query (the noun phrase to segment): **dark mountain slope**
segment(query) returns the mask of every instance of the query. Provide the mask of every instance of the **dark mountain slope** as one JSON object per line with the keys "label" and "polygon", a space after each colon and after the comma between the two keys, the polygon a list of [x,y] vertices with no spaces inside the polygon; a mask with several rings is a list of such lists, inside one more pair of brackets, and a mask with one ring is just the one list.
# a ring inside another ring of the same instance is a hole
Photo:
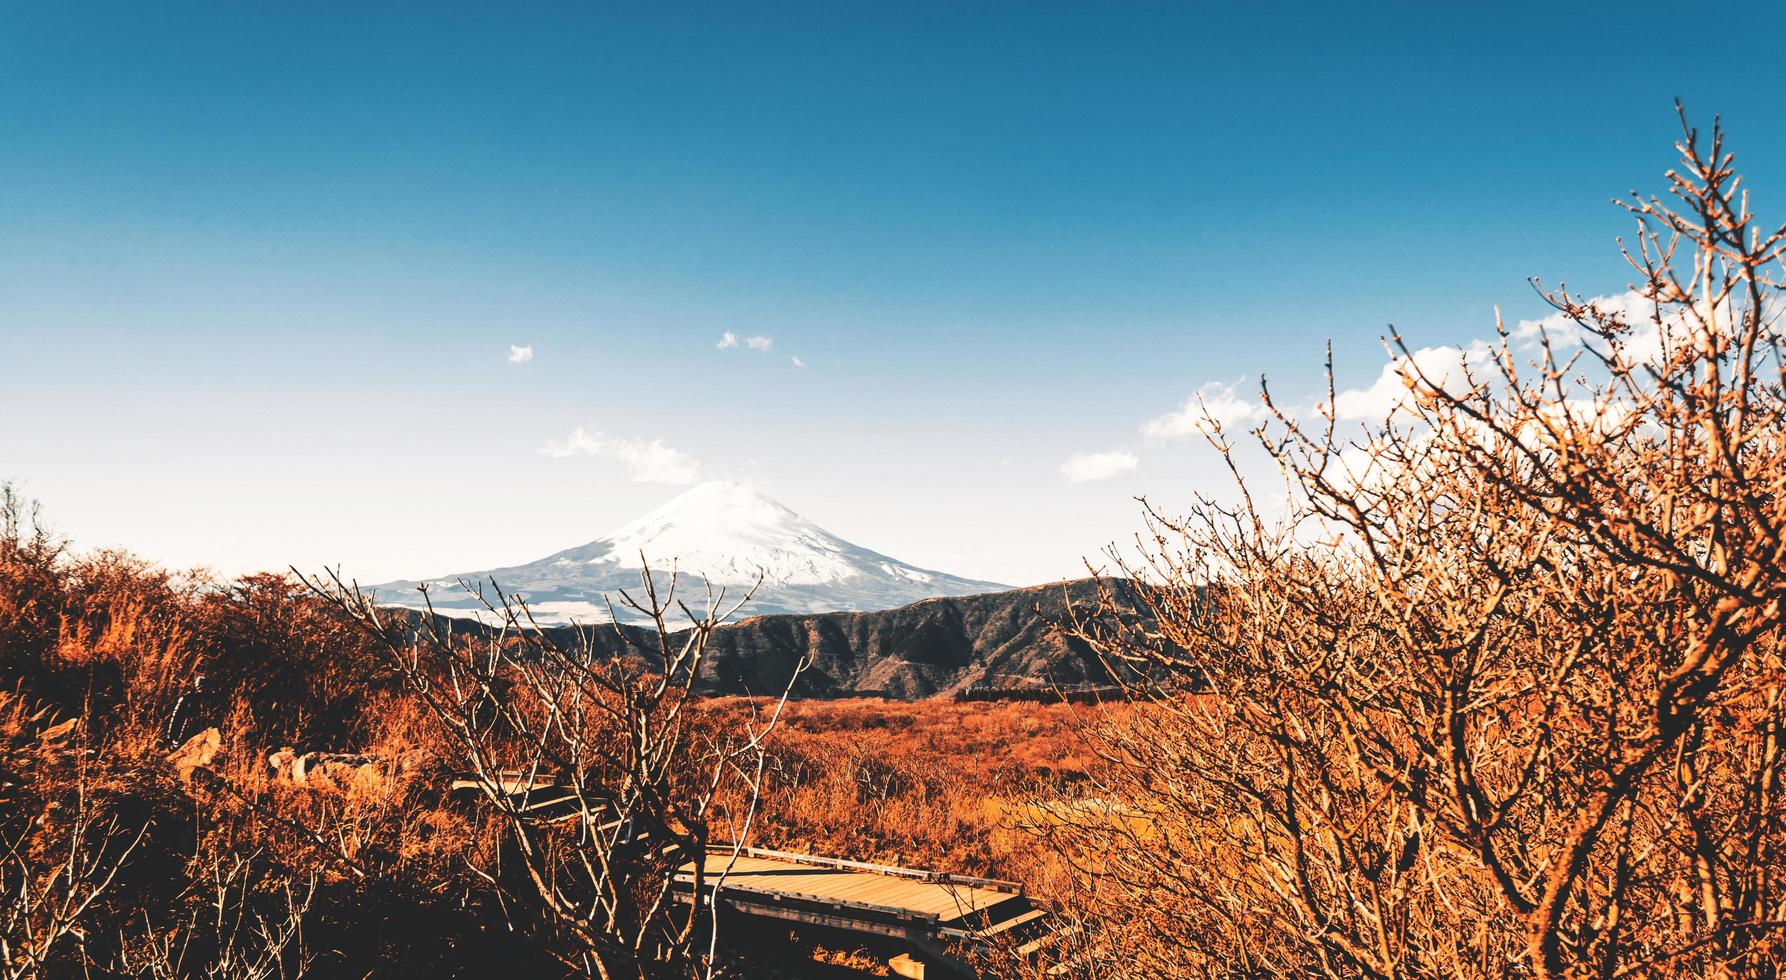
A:
{"label": "dark mountain slope", "polygon": [[[934,598],[886,611],[758,616],[719,628],[713,639],[701,686],[714,694],[778,694],[802,656],[813,660],[796,687],[797,695],[809,697],[881,696],[910,699],[950,694],[969,688],[1020,690],[1101,686],[1111,680],[1088,649],[1058,634],[1045,620],[1063,615],[1067,598],[1086,605],[1095,604],[1095,584],[1089,579],[973,596]],[[647,653],[655,648],[655,638],[637,628],[623,627],[632,653]],[[596,627],[592,633],[603,646],[621,653],[621,644],[612,627]],[[566,640],[567,627],[547,630]]]}

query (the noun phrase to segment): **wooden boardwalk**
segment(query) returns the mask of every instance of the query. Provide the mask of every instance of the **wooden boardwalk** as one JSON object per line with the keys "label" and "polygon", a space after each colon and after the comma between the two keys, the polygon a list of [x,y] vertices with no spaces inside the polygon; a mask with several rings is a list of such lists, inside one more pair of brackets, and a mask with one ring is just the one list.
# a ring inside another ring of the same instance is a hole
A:
{"label": "wooden boardwalk", "polygon": [[[744,847],[735,858],[728,847],[713,847],[703,860],[700,901],[746,915],[845,930],[895,939],[921,958],[897,957],[893,967],[901,976],[926,977],[923,961],[957,977],[973,977],[974,971],[953,954],[956,944],[974,946],[996,941],[1024,943],[1022,952],[1034,952],[1050,930],[1047,910],[1033,906],[1018,883]],[[678,869],[674,882],[693,900],[696,866],[690,861]]]}
{"label": "wooden boardwalk", "polygon": [[[1030,963],[1046,945],[1072,931],[1056,928],[1049,911],[1030,902],[1020,883],[785,852],[712,844],[698,870],[692,861],[680,865],[671,881],[683,901],[739,915],[862,933],[906,951],[890,958],[888,966],[900,977],[975,976],[974,970],[957,955],[963,950],[1003,949]],[[502,772],[485,779],[469,773],[458,774],[448,787],[452,793],[477,799],[502,798],[506,812],[532,822],[611,819],[598,825],[603,831],[619,828],[621,820],[599,807],[549,774]]]}
{"label": "wooden boardwalk", "polygon": [[[927,920],[943,927],[967,925],[970,919],[987,920],[1008,903],[1024,901],[1021,886],[1010,883],[747,848],[733,863],[729,851],[709,852],[704,860],[707,887],[717,884],[725,891],[794,898],[836,907],[883,912],[898,917]],[[693,862],[680,868],[679,879],[693,884]]]}

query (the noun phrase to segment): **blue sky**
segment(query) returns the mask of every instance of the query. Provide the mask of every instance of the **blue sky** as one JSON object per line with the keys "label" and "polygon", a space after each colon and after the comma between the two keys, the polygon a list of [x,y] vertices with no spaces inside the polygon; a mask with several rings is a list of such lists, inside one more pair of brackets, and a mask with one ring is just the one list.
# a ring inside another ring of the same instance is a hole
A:
{"label": "blue sky", "polygon": [[[1171,504],[1222,483],[1206,448],[1146,438],[1141,428],[1206,384],[1267,373],[1290,399],[1313,395],[1329,337],[1343,385],[1368,385],[1384,361],[1376,339],[1392,322],[1422,345],[1486,336],[1497,302],[1514,319],[1539,315],[1527,275],[1607,294],[1629,282],[1612,240],[1631,228],[1610,197],[1663,187],[1678,96],[1700,120],[1722,112],[1763,217],[1786,218],[1786,72],[1776,54],[1786,8],[1761,4],[1720,7],[1716,36],[1695,40],[1675,5],[1043,5],[1037,4],[587,5],[51,4],[0,6],[0,476],[22,481],[76,541],[224,571],[337,562],[368,581],[525,561],[596,536],[678,491],[650,461],[670,449],[705,477],[745,479],[846,538],[920,564],[1018,584],[1072,574],[1081,556],[1138,528],[1137,494]],[[1133,470],[1075,484],[1061,470],[1071,455],[1132,455]],[[602,435],[595,453],[542,454],[578,429]]]}

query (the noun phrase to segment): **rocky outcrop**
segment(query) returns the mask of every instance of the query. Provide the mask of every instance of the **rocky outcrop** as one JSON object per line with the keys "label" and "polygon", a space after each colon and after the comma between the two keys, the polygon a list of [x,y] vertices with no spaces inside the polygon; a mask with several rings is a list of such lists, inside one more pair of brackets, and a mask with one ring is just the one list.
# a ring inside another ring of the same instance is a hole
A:
{"label": "rocky outcrop", "polygon": [[[1095,584],[1088,579],[980,595],[929,599],[887,611],[759,616],[720,628],[714,635],[700,687],[713,694],[777,694],[783,689],[796,664],[806,657],[812,662],[796,683],[795,694],[806,697],[878,696],[913,699],[971,691],[1078,689],[1107,686],[1113,682],[1091,651],[1055,630],[1048,621],[1061,619],[1068,603],[1095,605]],[[628,642],[623,646],[611,626],[590,631],[592,638],[614,652],[650,657],[656,638],[637,628],[622,628]],[[562,642],[570,639],[565,629],[553,629]]]}
{"label": "rocky outcrop", "polygon": [[209,767],[220,751],[222,742],[220,730],[216,727],[209,727],[194,735],[164,758],[175,771],[183,784],[189,784],[194,770]]}
{"label": "rocky outcrop", "polygon": [[275,780],[295,787],[339,793],[365,793],[386,791],[420,762],[420,754],[412,752],[395,757],[384,757],[361,753],[312,752],[300,754],[289,746],[268,754],[268,766]]}

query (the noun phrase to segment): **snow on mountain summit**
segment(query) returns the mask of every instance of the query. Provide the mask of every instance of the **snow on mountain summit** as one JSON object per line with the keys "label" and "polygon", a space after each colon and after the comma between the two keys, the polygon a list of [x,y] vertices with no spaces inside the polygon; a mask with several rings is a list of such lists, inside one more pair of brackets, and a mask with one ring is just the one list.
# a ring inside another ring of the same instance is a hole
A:
{"label": "snow on mountain summit", "polygon": [[714,481],[701,484],[601,538],[521,566],[373,586],[381,604],[421,608],[420,585],[427,584],[435,610],[451,615],[475,615],[482,605],[460,586],[461,581],[494,582],[506,592],[523,595],[540,623],[599,622],[609,619],[604,596],[624,587],[633,591],[646,564],[660,577],[674,567],[682,576],[704,580],[736,597],[761,578],[756,594],[739,615],[888,609],[930,597],[1002,591],[1008,587],[919,568],[841,539],[770,498],[734,481]]}
{"label": "snow on mountain summit", "polygon": [[560,562],[613,563],[613,567],[638,570],[648,561],[653,568],[667,569],[673,560],[680,570],[704,576],[711,582],[731,585],[752,583],[761,571],[765,583],[810,585],[846,579],[860,571],[845,556],[857,549],[800,517],[790,509],[735,482],[715,481],[701,484],[598,541],[555,557]]}

